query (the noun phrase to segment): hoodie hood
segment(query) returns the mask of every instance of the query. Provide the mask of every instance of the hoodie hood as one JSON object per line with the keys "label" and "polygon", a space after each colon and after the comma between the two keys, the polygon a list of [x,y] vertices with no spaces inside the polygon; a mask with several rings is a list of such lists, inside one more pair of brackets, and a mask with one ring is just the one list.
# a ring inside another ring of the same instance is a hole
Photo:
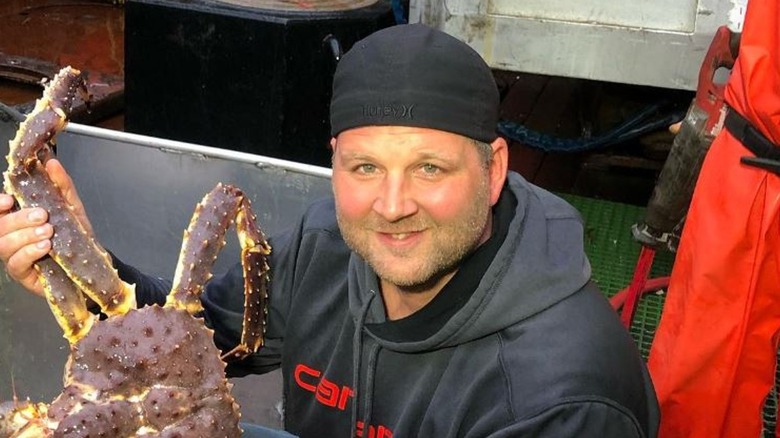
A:
{"label": "hoodie hood", "polygon": [[[411,342],[399,342],[387,340],[372,334],[382,347],[401,352],[418,352],[458,345],[494,333],[534,315],[573,294],[586,285],[591,276],[591,268],[583,247],[584,237],[582,220],[576,209],[555,195],[531,184],[518,174],[509,171],[506,189],[501,196],[514,196],[516,200],[515,212],[509,223],[506,236],[470,299],[437,331],[425,339]],[[349,297],[350,311],[356,321],[360,320],[368,324],[385,322],[385,308],[381,297],[377,276],[362,258],[353,253],[350,261],[349,278]]]}

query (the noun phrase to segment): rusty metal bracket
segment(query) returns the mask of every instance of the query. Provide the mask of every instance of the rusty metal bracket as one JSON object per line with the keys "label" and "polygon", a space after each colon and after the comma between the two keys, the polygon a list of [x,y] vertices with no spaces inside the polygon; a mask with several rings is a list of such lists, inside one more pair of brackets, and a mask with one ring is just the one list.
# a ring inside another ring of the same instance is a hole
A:
{"label": "rusty metal bracket", "polygon": [[50,78],[59,71],[59,67],[52,63],[36,59],[10,55],[0,52],[0,78],[6,79],[26,84],[39,85],[43,78]]}
{"label": "rusty metal bracket", "polygon": [[[76,99],[71,115],[71,120],[79,123],[90,124],[101,120],[122,110],[124,106],[124,79],[120,76],[84,71],[88,81],[88,87],[91,97],[89,105],[79,98]],[[24,84],[42,86],[42,81],[50,79],[60,70],[61,66],[38,59],[11,55],[0,52],[0,78]],[[9,115],[14,121],[19,121],[19,116],[30,111],[34,105],[34,101],[12,106],[1,104],[0,112]]]}

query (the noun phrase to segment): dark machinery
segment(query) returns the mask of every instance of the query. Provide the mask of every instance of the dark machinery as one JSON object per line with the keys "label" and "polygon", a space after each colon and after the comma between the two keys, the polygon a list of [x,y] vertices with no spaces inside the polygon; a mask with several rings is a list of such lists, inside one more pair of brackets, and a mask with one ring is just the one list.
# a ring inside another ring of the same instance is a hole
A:
{"label": "dark machinery", "polygon": [[392,7],[389,0],[365,0],[350,2],[331,0],[287,1],[269,0],[128,0],[125,13],[125,129],[129,132],[247,152],[317,165],[330,165],[328,108],[333,71],[339,56],[356,41],[379,29],[395,23]]}

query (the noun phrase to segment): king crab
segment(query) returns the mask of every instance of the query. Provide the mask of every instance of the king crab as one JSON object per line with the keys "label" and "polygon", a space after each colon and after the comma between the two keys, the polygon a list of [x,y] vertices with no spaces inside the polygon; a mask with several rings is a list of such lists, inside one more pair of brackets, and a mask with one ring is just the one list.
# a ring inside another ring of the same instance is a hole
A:
{"label": "king crab", "polygon": [[[185,233],[172,288],[163,307],[154,305],[136,309],[134,287],[121,281],[107,254],[77,217],[56,184],[49,178],[44,166],[57,133],[64,128],[77,91],[87,100],[86,84],[80,71],[67,66],[46,84],[44,92],[11,141],[7,171],[3,174],[5,192],[13,195],[20,207],[41,207],[47,210],[55,231],[50,254],[34,265],[44,285],[45,297],[71,348],[65,371],[63,392],[51,403],[7,402],[0,405],[0,437],[125,437],[132,436],[177,437],[235,437],[241,435],[239,407],[230,393],[232,385],[225,379],[225,360],[245,357],[262,347],[266,312],[268,272],[266,257],[271,251],[255,221],[249,201],[236,187],[219,184],[200,201]],[[222,357],[213,342],[211,330],[195,315],[202,310],[199,298],[204,283],[211,277],[211,268],[225,241],[224,234],[234,222],[240,240],[245,282],[244,327],[240,344]],[[102,321],[88,310],[89,301],[108,317]]]}

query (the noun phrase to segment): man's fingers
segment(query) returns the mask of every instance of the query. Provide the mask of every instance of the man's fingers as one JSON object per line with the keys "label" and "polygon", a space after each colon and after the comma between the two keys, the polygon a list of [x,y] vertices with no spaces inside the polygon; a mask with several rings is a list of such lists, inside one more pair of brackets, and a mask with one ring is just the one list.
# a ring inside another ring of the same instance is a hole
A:
{"label": "man's fingers", "polygon": [[16,240],[10,242],[4,239],[10,235],[18,237],[15,233],[27,229],[27,233],[23,236],[30,236],[33,228],[45,225],[48,217],[45,210],[41,208],[29,208],[0,215],[0,258],[4,252],[13,252],[18,249],[20,245],[13,246],[9,245]]}
{"label": "man's fingers", "polygon": [[25,246],[11,255],[6,264],[6,268],[11,276],[22,280],[31,273],[34,272],[33,266],[36,261],[47,255],[51,248],[51,240],[45,239]]}
{"label": "man's fingers", "polygon": [[42,241],[47,241],[53,236],[53,227],[49,224],[45,222],[46,218],[45,214],[41,217],[44,219],[30,219],[30,217],[39,218],[38,209],[24,210],[10,214],[0,218],[0,259],[6,264],[13,255],[29,245],[34,245]]}
{"label": "man's fingers", "polygon": [[38,295],[43,295],[43,287],[39,280],[39,275],[33,266],[35,262],[46,256],[51,249],[51,240],[45,239],[22,247],[11,255],[5,262],[6,269],[10,277],[27,289]]}
{"label": "man's fingers", "polygon": [[0,192],[0,215],[8,213],[12,209],[14,205],[14,200],[12,196]]}
{"label": "man's fingers", "polygon": [[0,257],[10,277],[26,288],[39,295],[43,293],[42,285],[38,280],[38,275],[32,266],[36,261],[47,255],[51,248],[51,238],[53,234],[53,227],[47,223],[47,215],[44,209],[38,208],[29,208],[0,215]]}

